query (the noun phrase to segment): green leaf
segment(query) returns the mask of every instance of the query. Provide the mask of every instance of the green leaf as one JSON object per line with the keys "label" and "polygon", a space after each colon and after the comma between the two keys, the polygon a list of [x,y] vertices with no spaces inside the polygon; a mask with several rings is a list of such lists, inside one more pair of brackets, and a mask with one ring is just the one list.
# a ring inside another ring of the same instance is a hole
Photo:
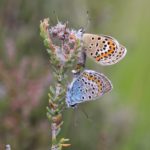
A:
{"label": "green leaf", "polygon": [[56,91],[51,85],[49,88],[49,93],[54,96],[55,95],[55,91]]}
{"label": "green leaf", "polygon": [[48,111],[46,114],[49,121],[53,120],[52,119],[52,117]]}

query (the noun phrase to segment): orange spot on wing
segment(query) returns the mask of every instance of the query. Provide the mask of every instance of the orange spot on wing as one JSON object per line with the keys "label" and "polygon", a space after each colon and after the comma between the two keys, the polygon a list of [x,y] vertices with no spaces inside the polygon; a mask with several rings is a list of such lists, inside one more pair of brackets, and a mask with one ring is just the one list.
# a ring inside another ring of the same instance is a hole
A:
{"label": "orange spot on wing", "polygon": [[109,46],[109,50],[107,52],[103,53],[95,58],[97,62],[98,61],[99,61],[105,57],[107,57],[115,51],[115,44],[112,40],[108,40]]}
{"label": "orange spot on wing", "polygon": [[97,56],[99,57],[96,57],[96,61],[100,61],[101,60],[101,56]]}

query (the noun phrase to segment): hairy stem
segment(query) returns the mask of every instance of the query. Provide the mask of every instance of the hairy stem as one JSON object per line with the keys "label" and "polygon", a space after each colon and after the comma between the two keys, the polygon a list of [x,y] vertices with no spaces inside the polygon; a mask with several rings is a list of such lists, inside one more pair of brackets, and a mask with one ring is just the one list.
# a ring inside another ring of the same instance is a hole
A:
{"label": "hairy stem", "polygon": [[[49,27],[49,20],[48,18],[41,21],[40,26],[40,34],[44,40],[44,45],[48,48],[47,51],[50,57],[50,60],[53,76],[55,80],[55,85],[51,86],[48,94],[49,98],[49,104],[47,107],[47,115],[49,122],[50,120],[51,128],[51,150],[62,150],[63,147],[67,147],[71,145],[65,143],[70,140],[62,137],[63,138],[58,139],[58,136],[61,130],[61,127],[63,123],[62,114],[63,111],[66,106],[65,101],[65,97],[67,89],[67,86],[66,79],[68,79],[68,72],[71,72],[72,69],[75,68],[74,73],[77,74],[80,72],[80,67],[84,66],[85,60],[85,56],[81,51],[82,48],[81,43],[81,38],[82,34],[80,30],[77,31],[72,29],[67,28],[67,23],[63,24],[59,22],[55,26],[51,27]],[[52,43],[56,40],[51,39],[55,39],[60,42],[60,45],[56,45]]]}

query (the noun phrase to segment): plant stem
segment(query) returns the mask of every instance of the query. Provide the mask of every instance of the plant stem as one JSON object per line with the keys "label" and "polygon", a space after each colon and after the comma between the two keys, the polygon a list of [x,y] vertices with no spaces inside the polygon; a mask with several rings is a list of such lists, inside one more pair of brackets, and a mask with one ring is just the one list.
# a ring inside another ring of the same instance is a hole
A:
{"label": "plant stem", "polygon": [[52,148],[50,149],[55,150],[57,150],[57,145],[55,145],[56,141],[56,132],[57,126],[56,128],[56,123],[51,123],[51,127],[52,141]]}
{"label": "plant stem", "polygon": [[[67,24],[63,24],[59,22],[56,26],[49,28],[49,20],[48,18],[41,21],[40,26],[40,34],[44,40],[44,44],[48,49],[48,53],[50,57],[50,61],[52,68],[53,77],[55,78],[55,84],[54,86],[50,86],[50,90],[48,94],[49,98],[49,104],[47,108],[47,116],[51,126],[51,150],[62,150],[63,147],[67,147],[71,145],[69,144],[64,143],[70,140],[68,139],[62,138],[58,139],[57,137],[61,130],[61,127],[63,123],[62,117],[62,113],[64,109],[66,106],[65,101],[65,97],[67,89],[66,79],[68,78],[68,71],[70,71],[74,68],[75,68],[74,73],[76,74],[80,71],[80,67],[84,66],[85,60],[85,56],[81,51],[82,47],[81,46],[81,39],[82,33],[78,31],[77,31],[67,28]],[[55,41],[51,39],[51,37],[60,41],[61,44],[59,46],[52,43]]]}

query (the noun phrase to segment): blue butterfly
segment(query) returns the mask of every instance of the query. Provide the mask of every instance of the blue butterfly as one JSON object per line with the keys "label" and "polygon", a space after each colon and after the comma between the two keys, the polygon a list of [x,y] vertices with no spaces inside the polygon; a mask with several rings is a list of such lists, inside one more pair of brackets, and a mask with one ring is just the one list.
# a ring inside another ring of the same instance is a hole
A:
{"label": "blue butterfly", "polygon": [[91,70],[84,70],[82,73],[75,78],[73,80],[71,84],[69,85],[66,96],[66,103],[68,107],[74,107],[78,104],[87,101],[89,101],[97,99],[103,95],[104,94],[108,92],[112,89],[112,85],[110,80],[104,75],[95,71]]}

